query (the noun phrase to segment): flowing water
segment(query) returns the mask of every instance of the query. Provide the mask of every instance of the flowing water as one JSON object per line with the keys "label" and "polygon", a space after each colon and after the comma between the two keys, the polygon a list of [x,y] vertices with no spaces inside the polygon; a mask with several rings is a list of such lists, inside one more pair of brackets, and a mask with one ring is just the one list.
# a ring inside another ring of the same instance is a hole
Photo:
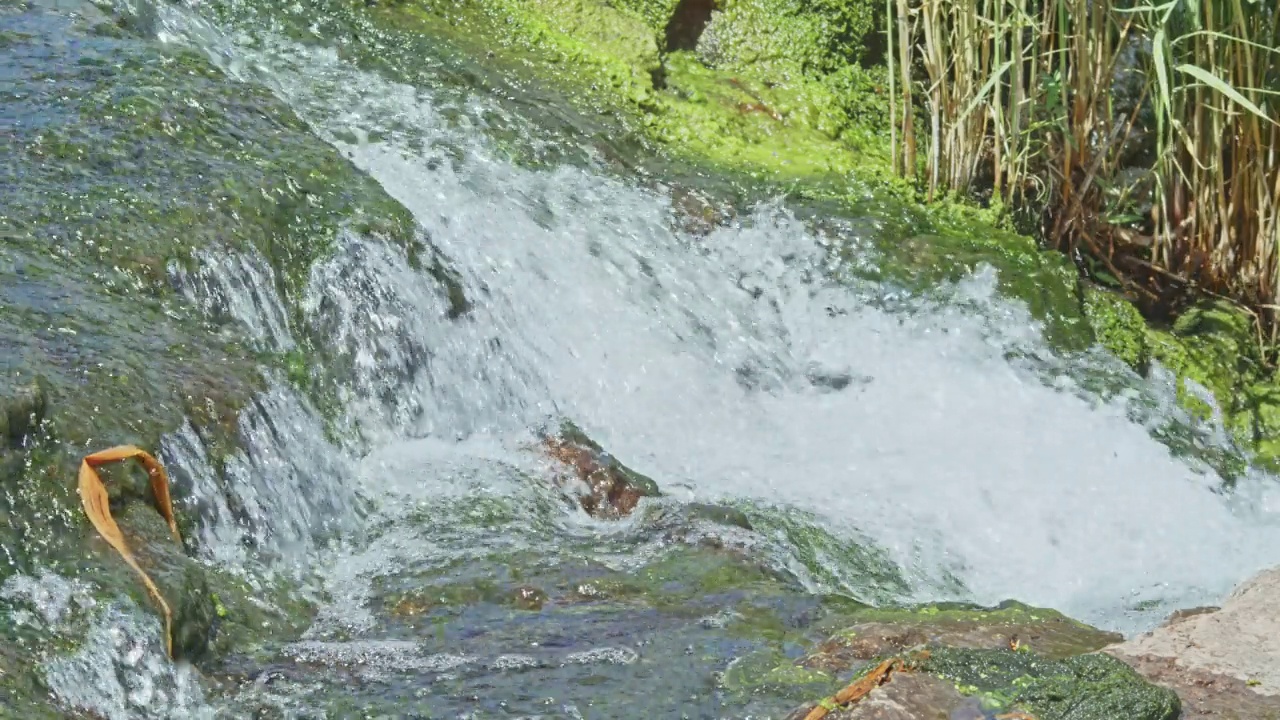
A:
{"label": "flowing water", "polygon": [[[858,278],[847,266],[883,262],[873,248],[894,223],[874,215],[804,220],[782,201],[761,201],[705,234],[681,228],[670,188],[615,170],[583,136],[579,163],[562,161],[574,133],[551,133],[495,96],[450,81],[449,63],[426,58],[414,84],[366,69],[324,43],[300,44],[245,7],[241,25],[185,5],[154,8],[157,38],[206,51],[236,81],[264,84],[412,212],[423,233],[457,273],[471,308],[450,320],[449,298],[400,248],[348,232],[311,272],[296,314],[350,370],[337,429],[280,377],[241,416],[245,448],[227,462],[231,493],[219,493],[206,446],[188,426],[169,435],[162,454],[201,520],[200,546],[208,561],[252,575],[287,570],[310,581],[321,609],[303,639],[237,671],[248,680],[227,699],[202,698],[189,677],[128,648],[138,620],[114,608],[106,612],[78,655],[48,670],[50,686],[66,701],[111,717],[148,717],[146,689],[130,688],[111,667],[161,664],[145,673],[172,698],[173,718],[268,708],[289,717],[344,717],[369,706],[406,716],[709,716],[737,706],[768,716],[785,708],[733,695],[733,657],[749,656],[759,645],[721,632],[755,585],[672,596],[683,612],[643,603],[605,611],[588,602],[605,587],[640,573],[659,587],[681,567],[682,550],[710,537],[752,557],[798,590],[759,598],[788,623],[813,610],[820,594],[837,592],[866,602],[1019,599],[1127,633],[1149,627],[1172,608],[1212,602],[1252,572],[1278,560],[1280,500],[1270,477],[1251,473],[1227,494],[1216,474],[1155,440],[1152,429],[1189,421],[1173,407],[1171,387],[1137,378],[1097,351],[1067,358],[1054,352],[1024,305],[999,296],[990,266],[924,294]],[[562,501],[540,456],[528,449],[539,426],[569,417],[617,458],[657,480],[666,496],[621,523],[595,520]],[[202,258],[197,272],[171,267],[175,280],[203,312],[230,316],[263,351],[290,351],[299,332],[262,258],[232,250]],[[515,586],[548,590],[563,612],[516,614],[496,598]],[[689,515],[702,502],[741,509],[751,529]],[[549,161],[513,160],[511,144]],[[450,610],[416,617],[414,601]]]}

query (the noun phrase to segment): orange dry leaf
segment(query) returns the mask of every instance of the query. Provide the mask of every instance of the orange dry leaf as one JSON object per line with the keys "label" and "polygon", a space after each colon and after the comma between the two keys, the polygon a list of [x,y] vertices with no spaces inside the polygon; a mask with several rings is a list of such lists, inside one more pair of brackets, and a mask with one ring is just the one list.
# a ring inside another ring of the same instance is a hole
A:
{"label": "orange dry leaf", "polygon": [[1017,711],[1004,714],[1000,714],[995,716],[997,720],[1038,720],[1033,715]]}
{"label": "orange dry leaf", "polygon": [[153,581],[141,567],[125,542],[122,534],[110,511],[107,490],[95,468],[108,463],[135,458],[148,472],[157,508],[166,520],[175,539],[182,542],[172,510],[167,474],[161,464],[146,452],[136,447],[126,445],[112,448],[85,456],[79,470],[79,491],[86,514],[98,532],[140,576],[145,587],[161,608],[164,618],[167,651],[172,658],[172,613],[168,604]]}

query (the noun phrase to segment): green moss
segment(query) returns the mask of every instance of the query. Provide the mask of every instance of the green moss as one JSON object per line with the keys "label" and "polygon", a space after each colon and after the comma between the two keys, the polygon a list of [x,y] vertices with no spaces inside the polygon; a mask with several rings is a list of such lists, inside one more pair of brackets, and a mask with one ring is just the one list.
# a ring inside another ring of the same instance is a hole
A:
{"label": "green moss", "polygon": [[887,159],[879,119],[869,108],[887,108],[883,84],[874,71],[864,70],[851,59],[857,56],[858,41],[839,45],[855,27],[856,3],[829,2],[816,9],[802,10],[797,4],[777,3],[751,11],[774,14],[775,23],[802,28],[796,32],[818,38],[818,28],[825,28],[821,42],[844,48],[844,60],[827,50],[789,59],[785,73],[777,63],[764,64],[745,58],[728,68],[712,69],[689,52],[661,53],[660,36],[668,3],[637,2],[609,4],[593,0],[548,0],[451,3],[440,0],[417,0],[383,7],[371,16],[389,30],[440,33],[444,24],[452,34],[503,38],[487,46],[530,61],[538,75],[567,89],[581,109],[619,114],[645,135],[686,159],[765,178],[798,178],[821,174],[858,172],[871,177],[886,177]]}
{"label": "green moss", "polygon": [[787,83],[770,83],[747,74],[733,75],[706,67],[687,51],[671,54],[666,61],[666,87],[659,96],[658,110],[644,119],[647,134],[691,159],[767,179],[784,180],[818,176],[840,176],[854,173],[882,176],[887,158],[877,136],[850,132],[850,120],[837,106],[835,93],[819,83],[798,80]]}
{"label": "green moss", "polygon": [[612,4],[617,7],[628,11],[641,18],[645,24],[653,32],[656,42],[663,36],[670,20],[681,0],[612,0]]}
{"label": "green moss", "polygon": [[714,16],[703,37],[704,52],[713,64],[735,69],[756,68],[775,72],[782,76],[797,71],[816,76],[834,72],[856,64],[863,59],[866,37],[875,31],[877,4],[866,0],[727,0],[718,16]]}
{"label": "green moss", "polygon": [[963,694],[982,696],[989,705],[1006,710],[1019,709],[1031,713],[1040,720],[1174,720],[1182,712],[1180,703],[1174,691],[1148,683],[1125,663],[1103,654],[1087,654],[1060,660],[1051,660],[1035,654],[997,650],[976,650],[937,648],[920,664],[919,669],[954,682]]}
{"label": "green moss", "polygon": [[1148,343],[1148,331],[1146,321],[1134,305],[1114,293],[1095,286],[1087,286],[1084,295],[1084,312],[1100,344],[1118,358],[1140,373],[1146,374],[1151,352]]}
{"label": "green moss", "polygon": [[1254,336],[1252,321],[1247,314],[1223,302],[1209,302],[1189,309],[1178,320],[1171,330],[1149,329],[1147,335],[1152,357],[1170,370],[1178,379],[1178,400],[1193,413],[1207,419],[1212,409],[1186,388],[1185,381],[1189,379],[1201,385],[1212,394],[1225,414],[1232,415],[1237,411],[1236,396],[1246,382],[1259,372],[1258,345]]}
{"label": "green moss", "polygon": [[1257,452],[1258,459],[1262,465],[1273,472],[1280,472],[1280,384],[1273,378],[1267,381],[1253,383],[1245,388],[1241,395],[1248,411],[1238,415],[1243,419],[1237,420],[1237,433],[1245,436],[1252,441]]}
{"label": "green moss", "polygon": [[1194,413],[1207,417],[1211,409],[1186,391],[1182,380],[1192,379],[1212,393],[1226,413],[1234,413],[1233,398],[1242,385],[1242,380],[1258,372],[1258,344],[1254,336],[1252,319],[1246,314],[1225,302],[1207,302],[1186,311],[1169,331],[1149,329],[1148,340],[1152,356],[1179,378],[1178,398]]}
{"label": "green moss", "polygon": [[741,698],[766,692],[798,702],[811,697],[828,695],[836,689],[836,679],[826,672],[801,667],[774,648],[765,648],[741,657],[732,662],[721,677],[720,686],[732,697],[736,697],[739,703],[743,702]]}

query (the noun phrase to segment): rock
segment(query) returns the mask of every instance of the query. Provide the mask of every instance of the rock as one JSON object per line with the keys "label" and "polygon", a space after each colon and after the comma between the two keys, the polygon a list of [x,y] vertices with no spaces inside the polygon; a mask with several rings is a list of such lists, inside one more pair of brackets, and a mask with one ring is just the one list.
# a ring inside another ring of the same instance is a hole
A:
{"label": "rock", "polygon": [[940,645],[956,648],[993,650],[1009,648],[1015,643],[1048,658],[1058,659],[1098,650],[1121,639],[1120,635],[1103,631],[1075,621],[1055,611],[1009,602],[996,608],[954,607],[949,608],[933,606],[901,609],[869,609],[860,615],[864,618],[826,641],[799,661],[805,666],[839,673],[864,664],[875,658],[899,654],[917,646]]}
{"label": "rock", "polygon": [[[1026,712],[1037,718],[1071,718],[1075,720],[1173,720],[1179,716],[1179,699],[1173,692],[1150,683],[1124,663],[1098,651],[1119,636],[1078,623],[1056,612],[1008,602],[998,608],[936,607],[893,609],[868,609],[855,616],[855,624],[828,640],[798,662],[804,667],[839,675],[853,669],[853,680],[887,657],[904,657],[911,669],[891,674],[889,680],[864,698],[827,717],[894,720],[989,720],[999,713]],[[797,710],[792,717],[801,718],[814,702]]]}
{"label": "rock", "polygon": [[581,508],[594,517],[609,519],[617,519],[630,515],[643,497],[655,497],[660,495],[657,484],[651,479],[628,468],[609,455],[572,423],[565,421],[555,435],[543,433],[542,446],[551,457],[571,469],[578,480],[585,484],[587,490],[578,497]]}
{"label": "rock", "polygon": [[[186,555],[183,546],[174,539],[161,515],[154,509],[138,502],[130,502],[115,516],[125,538],[141,566],[157,585],[172,610],[173,653],[178,657],[196,661],[206,655],[218,616],[218,610],[206,571],[198,562]],[[154,607],[154,601],[148,598],[149,606]]]}
{"label": "rock", "polygon": [[1219,609],[1201,609],[1176,613],[1162,626],[1147,634],[1107,647],[1105,652],[1127,662],[1148,679],[1175,690],[1182,699],[1186,711],[1183,718],[1232,718],[1236,720],[1249,720],[1280,717],[1280,567],[1261,573],[1239,586]]}
{"label": "rock", "polygon": [[33,381],[13,388],[0,394],[0,443],[16,447],[22,444],[23,440],[37,429],[45,417],[48,403],[47,382],[42,378],[38,378]]}
{"label": "rock", "polygon": [[[981,709],[974,709],[976,703],[967,701],[952,683],[934,676],[916,673],[903,673],[897,675],[889,682],[877,688],[860,701],[848,708],[836,710],[825,717],[829,720],[987,720]],[[805,706],[788,715],[786,720],[803,720],[813,706]]]}

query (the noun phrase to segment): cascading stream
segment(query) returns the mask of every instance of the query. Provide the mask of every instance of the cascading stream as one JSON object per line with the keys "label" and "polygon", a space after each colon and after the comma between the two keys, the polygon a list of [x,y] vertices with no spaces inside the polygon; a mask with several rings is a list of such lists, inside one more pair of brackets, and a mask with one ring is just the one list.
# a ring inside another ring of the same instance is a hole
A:
{"label": "cascading stream", "polygon": [[[1280,496],[1271,477],[1250,474],[1228,494],[1215,474],[1176,457],[1151,435],[1151,426],[1179,420],[1170,388],[1142,380],[1100,354],[1056,356],[1024,306],[999,296],[990,267],[922,297],[866,281],[839,279],[842,262],[881,263],[871,248],[882,222],[865,216],[822,232],[779,203],[765,203],[703,235],[681,229],[669,194],[592,165],[531,168],[506,158],[490,135],[495,123],[530,148],[545,142],[538,128],[479,92],[396,83],[355,66],[332,48],[291,43],[255,15],[241,27],[217,27],[192,7],[161,5],[154,18],[160,40],[199,47],[238,80],[264,84],[413,213],[423,234],[460,278],[471,309],[459,319],[447,318],[448,298],[401,248],[340,232],[331,256],[313,266],[299,307],[288,308],[263,257],[205,253],[194,270],[170,266],[169,273],[204,315],[231,320],[264,353],[296,349],[302,321],[349,367],[336,429],[278,375],[240,416],[241,450],[223,459],[230,488],[219,486],[205,442],[187,425],[165,439],[163,458],[201,521],[198,537],[205,560],[253,576],[265,562],[319,575],[323,601],[313,626],[283,654],[303,666],[344,668],[360,681],[395,685],[400,672],[465,684],[473,673],[643,666],[647,651],[625,646],[630,628],[601,621],[581,633],[593,647],[520,644],[501,632],[474,641],[487,651],[431,652],[386,614],[387,597],[411,597],[418,579],[501,573],[493,558],[539,558],[545,567],[593,564],[628,572],[671,550],[666,522],[691,501],[746,507],[763,519],[753,531],[717,529],[717,540],[763,554],[815,592],[841,591],[866,600],[970,600],[990,605],[1012,597],[1126,633],[1149,627],[1172,608],[1215,602],[1240,580],[1280,558]],[[546,475],[530,431],[563,416],[628,465],[653,477],[670,497],[647,505],[654,515],[610,524],[567,511],[559,496],[528,478]],[[204,707],[192,679],[138,648],[149,630],[113,607],[81,652],[49,670],[50,684],[62,699],[126,719],[150,692],[112,680],[130,668],[183,704]],[[310,678],[251,691],[282,708],[309,702]],[[56,578],[15,581],[5,594],[55,596],[59,608],[73,594]],[[906,587],[867,576],[864,548],[902,568]],[[356,460],[332,435],[359,429],[371,451]],[[1105,398],[1082,389],[1095,374],[1126,390]],[[477,629],[507,622],[472,608],[460,612]],[[682,628],[661,617],[648,629],[676,644]],[[649,699],[695,708],[705,687],[691,686],[691,698]]]}
{"label": "cascading stream", "polygon": [[[327,49],[304,48],[274,37],[248,47],[177,11],[169,13],[164,37],[195,39],[234,74],[269,85],[407,207],[460,274],[476,308],[458,323],[439,320],[439,299],[426,300],[404,260],[377,248],[346,245],[311,277],[316,297],[338,295],[360,310],[339,318],[335,336],[357,356],[382,358],[357,370],[366,398],[376,394],[378,377],[399,377],[393,412],[379,419],[402,435],[450,438],[478,433],[521,433],[554,412],[573,418],[621,458],[695,499],[746,501],[812,510],[835,533],[859,531],[915,574],[920,598],[933,597],[949,573],[960,579],[973,600],[992,603],[1009,597],[1051,606],[1109,627],[1132,629],[1148,624],[1169,606],[1212,600],[1273,558],[1280,532],[1270,480],[1247,482],[1232,497],[1216,493],[1219,478],[1187,467],[1135,422],[1125,397],[1104,403],[1055,387],[1072,384],[1066,371],[1049,381],[1004,358],[1016,346],[1052,356],[1023,307],[997,297],[989,269],[901,313],[879,309],[867,299],[892,289],[838,284],[823,279],[829,241],[770,204],[702,238],[673,230],[670,198],[584,168],[524,169],[496,156],[485,142],[483,117],[500,111],[483,97],[445,98],[464,119],[448,121],[430,88],[398,85],[355,69]],[[839,391],[806,379],[815,374],[845,378]]]}

